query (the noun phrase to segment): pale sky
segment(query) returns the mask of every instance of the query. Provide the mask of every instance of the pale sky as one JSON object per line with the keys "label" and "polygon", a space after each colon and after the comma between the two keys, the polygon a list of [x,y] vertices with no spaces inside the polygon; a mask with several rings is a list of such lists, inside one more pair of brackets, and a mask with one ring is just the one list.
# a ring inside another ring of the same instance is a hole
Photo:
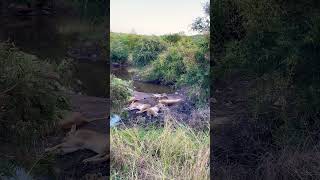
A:
{"label": "pale sky", "polygon": [[172,33],[177,33],[183,31],[189,35],[198,33],[191,30],[191,25],[195,18],[200,16],[204,16],[203,5],[208,1],[204,0],[110,0],[110,24],[111,32],[116,32],[131,33],[133,29],[137,34],[156,35],[160,35]]}

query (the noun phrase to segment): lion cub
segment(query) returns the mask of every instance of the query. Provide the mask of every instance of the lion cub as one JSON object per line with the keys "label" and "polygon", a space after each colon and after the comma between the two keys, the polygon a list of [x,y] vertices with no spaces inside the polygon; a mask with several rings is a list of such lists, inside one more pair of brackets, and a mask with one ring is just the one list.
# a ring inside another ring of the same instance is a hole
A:
{"label": "lion cub", "polygon": [[109,159],[109,154],[107,154],[107,136],[90,130],[77,130],[76,132],[76,125],[73,125],[70,131],[65,138],[64,138],[62,143],[50,148],[45,149],[45,152],[52,152],[60,154],[65,154],[73,152],[79,150],[88,149],[98,153],[97,155],[83,160],[83,162],[98,162],[105,161]]}
{"label": "lion cub", "polygon": [[67,117],[66,117],[59,122],[59,126],[63,128],[64,129],[70,129],[74,124],[78,126],[82,125],[83,124],[88,123],[92,121],[98,120],[107,119],[107,117],[97,118],[88,119],[83,116],[80,112],[73,112],[69,114],[68,113]]}
{"label": "lion cub", "polygon": [[160,110],[166,106],[164,105],[160,103],[155,106],[149,108],[141,112],[147,112],[147,114],[150,118],[152,116],[157,117]]}
{"label": "lion cub", "polygon": [[133,101],[128,108],[130,110],[138,109],[139,111],[135,113],[141,113],[145,111],[147,109],[151,107],[151,106],[150,104],[146,104],[135,101]]}
{"label": "lion cub", "polygon": [[160,103],[165,105],[168,106],[176,104],[182,101],[182,99],[178,98],[180,99],[160,99],[159,102]]}

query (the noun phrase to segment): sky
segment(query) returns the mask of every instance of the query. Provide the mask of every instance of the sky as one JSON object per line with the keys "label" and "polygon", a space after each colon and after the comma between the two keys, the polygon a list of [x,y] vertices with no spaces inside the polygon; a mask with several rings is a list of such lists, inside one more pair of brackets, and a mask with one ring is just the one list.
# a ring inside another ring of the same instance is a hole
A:
{"label": "sky", "polygon": [[110,0],[110,24],[111,32],[115,32],[130,33],[134,32],[138,34],[153,35],[160,35],[172,33],[177,33],[182,31],[189,35],[197,34],[198,33],[191,30],[191,25],[195,18],[200,16],[204,16],[203,6],[206,0]]}

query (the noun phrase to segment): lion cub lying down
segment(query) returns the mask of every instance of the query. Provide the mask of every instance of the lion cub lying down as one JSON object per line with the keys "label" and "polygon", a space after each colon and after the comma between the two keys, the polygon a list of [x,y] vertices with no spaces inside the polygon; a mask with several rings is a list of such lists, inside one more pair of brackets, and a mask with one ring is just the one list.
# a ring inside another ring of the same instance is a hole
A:
{"label": "lion cub lying down", "polygon": [[109,154],[107,154],[107,137],[106,135],[89,130],[76,130],[76,125],[73,125],[70,131],[65,138],[64,138],[62,143],[50,148],[45,149],[45,152],[53,152],[59,154],[65,154],[80,150],[86,149],[91,150],[99,154],[97,154],[97,155],[83,160],[83,162],[100,162],[105,161],[109,159]]}
{"label": "lion cub lying down", "polygon": [[130,110],[138,109],[139,111],[135,113],[140,113],[147,112],[148,117],[153,116],[158,116],[159,111],[165,107],[166,106],[170,106],[178,103],[183,100],[181,99],[169,99],[167,95],[165,94],[154,94],[153,93],[152,98],[156,99],[157,102],[158,100],[158,104],[152,107],[151,106],[150,104],[146,104],[138,102],[139,100],[134,97],[132,97],[129,101],[129,103],[131,103],[127,109]]}
{"label": "lion cub lying down", "polygon": [[157,117],[160,110],[165,107],[163,104],[160,103],[155,106],[149,108],[142,111],[141,112],[141,113],[146,112],[147,112],[147,114],[150,118],[150,116],[154,116]]}
{"label": "lion cub lying down", "polygon": [[130,110],[138,109],[139,111],[136,113],[141,113],[145,111],[147,109],[151,107],[151,106],[150,104],[146,104],[138,102],[138,100],[136,100],[132,101],[132,102],[128,108]]}
{"label": "lion cub lying down", "polygon": [[83,116],[80,112],[71,112],[73,113],[69,113],[65,118],[60,121],[59,122],[59,126],[63,128],[64,129],[70,129],[74,124],[78,126],[82,125],[83,124],[88,123],[92,121],[98,120],[107,119],[107,117],[97,118],[88,119]]}

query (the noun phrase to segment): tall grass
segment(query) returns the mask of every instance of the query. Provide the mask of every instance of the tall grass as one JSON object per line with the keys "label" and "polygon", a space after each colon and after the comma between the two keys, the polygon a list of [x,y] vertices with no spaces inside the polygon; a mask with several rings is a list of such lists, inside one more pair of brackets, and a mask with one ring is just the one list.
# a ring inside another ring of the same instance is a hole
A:
{"label": "tall grass", "polygon": [[196,132],[192,129],[179,123],[169,115],[166,115],[165,120],[165,124],[163,128],[152,128],[145,129],[137,127],[120,129],[120,128],[111,129],[111,179],[182,179],[186,180],[191,179],[200,180],[209,179],[209,132]]}

